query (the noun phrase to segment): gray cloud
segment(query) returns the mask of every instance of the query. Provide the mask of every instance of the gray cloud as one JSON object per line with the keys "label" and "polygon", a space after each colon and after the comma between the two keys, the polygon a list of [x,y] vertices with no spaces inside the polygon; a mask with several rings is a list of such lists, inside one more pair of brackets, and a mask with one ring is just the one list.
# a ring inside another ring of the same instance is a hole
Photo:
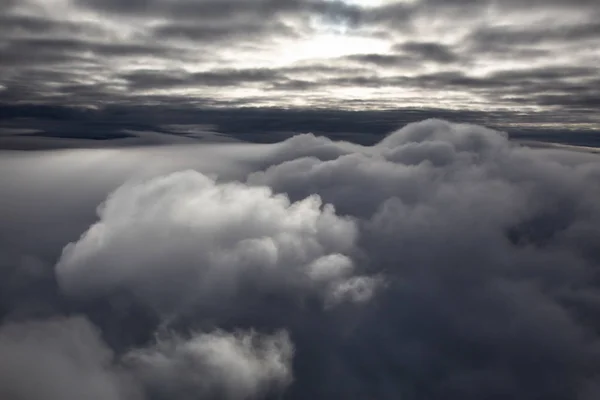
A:
{"label": "gray cloud", "polygon": [[[391,287],[378,298],[383,302],[349,341],[355,345],[362,342],[364,351],[347,357],[357,361],[346,367],[373,371],[372,386],[367,390],[359,384],[346,390],[343,395],[368,390],[362,394],[390,398],[400,393],[418,398],[426,394],[433,397],[478,398],[490,395],[575,398],[592,389],[593,382],[569,373],[596,365],[597,338],[587,336],[588,329],[578,315],[567,311],[572,298],[594,289],[583,283],[597,261],[591,242],[570,236],[576,232],[597,232],[599,210],[580,195],[588,190],[598,192],[597,159],[578,166],[556,165],[551,156],[528,149],[511,147],[501,134],[467,126],[450,126],[440,122],[430,121],[407,127],[384,140],[371,152],[360,153],[350,152],[334,160],[321,161],[315,157],[292,160],[251,176],[250,182],[270,185],[295,197],[313,191],[335,204],[341,213],[359,214],[364,218],[363,243],[376,268],[386,270]],[[378,350],[374,343],[383,343],[380,334],[397,344],[393,355],[385,344]],[[435,370],[446,363],[453,366],[431,381]],[[580,294],[564,289],[567,281],[580,288]],[[566,273],[565,265],[578,266]],[[385,360],[396,367],[387,369]],[[549,378],[555,374],[562,379]]]}
{"label": "gray cloud", "polygon": [[234,16],[239,15],[253,15],[264,16],[283,12],[314,11],[330,15],[349,16],[359,12],[358,8],[339,1],[335,2],[330,2],[319,0],[253,0],[249,1],[231,0],[220,1],[208,0],[196,1],[182,0],[166,3],[161,0],[144,0],[134,1],[126,4],[116,1],[81,0],[80,3],[88,7],[116,13],[147,13],[174,14],[182,17],[208,19]]}
{"label": "gray cloud", "polygon": [[[11,376],[13,370],[40,377],[40,393],[58,393],[70,384],[76,390],[137,393],[147,399],[188,398],[191,391],[201,398],[395,398],[443,398],[454,399],[507,398],[596,399],[600,350],[596,269],[600,260],[596,244],[600,236],[600,170],[597,155],[557,149],[528,148],[509,141],[506,134],[478,126],[430,120],[405,126],[370,147],[305,134],[271,145],[246,144],[158,147],[1,154],[2,184],[12,190],[2,198],[2,243],[27,257],[2,258],[2,303],[3,317],[0,344],[11,356],[0,361],[5,392],[35,399],[39,392]],[[8,312],[24,301],[18,282],[33,282],[56,291],[56,297],[38,298],[53,305],[53,317]],[[39,271],[55,272],[59,285],[45,278]],[[42,368],[36,355],[42,354],[54,368]],[[68,353],[58,350],[75,341],[77,346]],[[60,250],[69,241],[61,255],[41,248]],[[83,314],[87,319],[68,317],[73,313]]]}
{"label": "gray cloud", "polygon": [[74,39],[15,39],[10,43],[10,47],[5,49],[7,58],[3,60],[3,64],[19,65],[26,62],[32,62],[41,65],[48,63],[58,63],[68,65],[79,64],[80,67],[94,63],[94,57],[100,57],[104,59],[112,57],[138,57],[142,56],[163,57],[173,53],[174,49],[153,45],[130,43],[119,44],[111,43],[103,43]]}
{"label": "gray cloud", "polygon": [[195,42],[204,42],[208,45],[212,44],[216,41],[229,41],[234,40],[238,43],[253,42],[255,44],[257,39],[268,39],[269,35],[286,36],[293,37],[297,35],[296,31],[283,23],[279,21],[272,23],[261,21],[258,23],[252,23],[238,24],[234,26],[224,26],[221,24],[204,24],[200,25],[196,23],[186,24],[175,23],[159,26],[154,30],[153,35],[160,39],[183,39]]}
{"label": "gray cloud", "polygon": [[364,54],[347,56],[347,60],[362,62],[360,63],[370,64],[378,66],[391,67],[396,67],[406,65],[415,65],[414,61],[409,57],[403,55],[391,54],[375,54]]}
{"label": "gray cloud", "polygon": [[264,398],[271,395],[279,396],[292,381],[291,361],[293,356],[293,347],[287,333],[282,331],[270,336],[259,335],[254,332],[239,332],[235,334],[216,332],[209,334],[197,334],[188,339],[176,337],[160,341],[153,347],[131,352],[124,357],[124,362],[141,381],[152,399],[163,399],[220,398],[230,400]]}
{"label": "gray cloud", "polygon": [[186,86],[193,85],[222,87],[239,85],[251,83],[261,83],[272,82],[278,79],[284,79],[284,77],[279,71],[270,69],[248,69],[242,70],[220,69],[219,70],[188,74],[189,73],[175,71],[172,73],[149,71],[139,71],[122,77],[127,80],[132,89],[148,89],[166,87]]}
{"label": "gray cloud", "polygon": [[550,27],[542,26],[525,27],[521,26],[513,27],[483,27],[475,31],[471,35],[471,40],[477,44],[477,50],[485,50],[486,47],[499,47],[503,48],[527,45],[538,45],[555,42],[592,41],[597,41],[600,36],[600,24],[591,21],[589,22]]}
{"label": "gray cloud", "polygon": [[441,63],[449,63],[457,60],[457,56],[452,51],[452,50],[441,44],[428,42],[407,42],[395,47],[398,49],[415,55],[425,60],[429,60]]}
{"label": "gray cloud", "polygon": [[31,400],[48,398],[77,399],[83,397],[100,400],[143,399],[181,399],[196,398],[205,399],[217,397],[231,400],[260,398],[265,395],[281,393],[292,380],[290,365],[294,350],[286,332],[280,332],[271,336],[248,332],[230,334],[222,332],[198,333],[188,338],[176,336],[162,338],[154,346],[129,352],[119,361],[102,340],[96,329],[86,319],[78,317],[4,325],[0,333],[0,346],[3,356],[0,366],[0,394],[6,400],[21,399]]}
{"label": "gray cloud", "polygon": [[[597,0],[453,0],[383,1],[380,5],[326,0],[168,0],[100,1],[9,0],[0,3],[0,147],[39,151],[0,151],[0,395],[3,399],[80,398],[111,400],[330,398],[359,399],[597,399],[600,394],[600,329],[597,269],[600,264],[600,162],[587,146],[597,145],[600,75],[597,68],[600,8]],[[407,125],[380,139],[397,126],[432,116],[510,128],[510,137],[532,140],[530,148],[493,129],[433,119]],[[273,144],[235,143],[236,138]],[[219,140],[230,144],[202,144]]]}
{"label": "gray cloud", "polygon": [[116,368],[112,367],[113,357],[112,351],[103,344],[95,328],[84,319],[58,319],[45,322],[28,322],[3,326],[0,332],[0,351],[3,355],[0,364],[0,393],[4,399],[12,400],[22,399],[33,400],[49,398],[76,399],[84,397],[96,400],[108,400],[137,399],[141,398],[132,382]]}
{"label": "gray cloud", "polygon": [[446,5],[451,7],[460,6],[467,6],[480,5],[483,7],[495,6],[500,7],[507,7],[511,8],[516,6],[526,8],[530,7],[553,8],[564,8],[583,7],[598,8],[597,2],[590,0],[577,0],[573,1],[563,0],[551,0],[547,1],[541,0],[524,0],[526,1],[510,0],[506,1],[490,0],[479,1],[475,0],[452,0],[445,2],[441,0],[426,0],[421,3],[427,5],[436,5],[434,6]]}
{"label": "gray cloud", "polygon": [[[0,16],[3,36],[0,63],[0,98],[4,101],[99,106],[116,102],[193,103],[247,105],[287,105],[292,95],[299,104],[317,105],[325,92],[336,107],[396,107],[400,104],[419,107],[464,108],[474,104],[489,111],[524,106],[527,110],[560,113],[566,120],[575,112],[591,116],[597,96],[597,72],[582,76],[578,71],[596,60],[598,7],[595,1],[566,2],[561,0],[546,2],[448,1],[385,2],[379,6],[367,7],[340,1],[302,0],[208,1],[160,0],[127,2],[82,0],[69,5],[69,13],[56,13],[50,6],[45,13],[37,0],[5,5]],[[532,75],[527,79],[508,78],[506,71]],[[361,93],[359,102],[348,98],[348,88]],[[549,70],[561,71],[561,77],[544,75]]]}

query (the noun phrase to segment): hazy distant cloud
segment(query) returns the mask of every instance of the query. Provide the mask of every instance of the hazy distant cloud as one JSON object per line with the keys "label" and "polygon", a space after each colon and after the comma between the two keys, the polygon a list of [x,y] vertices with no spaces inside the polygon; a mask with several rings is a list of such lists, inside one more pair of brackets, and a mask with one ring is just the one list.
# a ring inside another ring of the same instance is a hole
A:
{"label": "hazy distant cloud", "polygon": [[3,356],[0,362],[0,394],[3,399],[12,400],[22,399],[29,400],[39,400],[49,398],[59,398],[67,400],[83,398],[98,400],[109,400],[142,399],[131,381],[113,365],[113,352],[103,344],[98,332],[88,321],[82,318],[58,319],[48,321],[31,321],[4,325],[0,329],[0,352]]}
{"label": "hazy distant cloud", "polygon": [[223,69],[189,74],[182,71],[140,71],[121,76],[127,80],[130,88],[135,89],[149,89],[165,87],[170,88],[181,86],[211,86],[220,87],[233,86],[251,83],[268,83],[285,78],[278,70],[266,69],[247,69],[243,70]]}

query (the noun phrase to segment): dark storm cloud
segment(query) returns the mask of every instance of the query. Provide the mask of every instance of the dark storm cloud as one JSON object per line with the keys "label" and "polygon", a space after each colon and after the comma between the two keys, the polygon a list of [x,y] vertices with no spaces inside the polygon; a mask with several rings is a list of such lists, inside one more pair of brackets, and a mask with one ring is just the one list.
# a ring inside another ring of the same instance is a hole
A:
{"label": "dark storm cloud", "polygon": [[[523,147],[509,141],[504,133],[477,126],[429,120],[402,127],[371,147],[305,134],[271,145],[241,144],[67,151],[34,153],[2,152],[0,183],[10,189],[0,200],[0,243],[15,255],[1,263],[0,392],[7,399],[76,398],[162,400],[199,399],[444,398],[466,400],[486,398],[595,399],[599,396],[600,356],[598,279],[600,227],[600,165],[597,155]],[[44,313],[35,313],[25,290],[33,282],[55,294],[36,299],[53,306]]]}

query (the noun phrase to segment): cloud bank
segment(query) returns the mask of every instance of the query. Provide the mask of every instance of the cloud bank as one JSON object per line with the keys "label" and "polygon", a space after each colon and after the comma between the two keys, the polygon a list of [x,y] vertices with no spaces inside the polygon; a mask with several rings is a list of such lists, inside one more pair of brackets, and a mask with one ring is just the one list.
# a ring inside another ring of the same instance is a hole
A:
{"label": "cloud bank", "polygon": [[[425,399],[596,399],[600,394],[600,298],[598,294],[600,223],[600,163],[596,155],[553,149],[534,149],[510,142],[505,134],[479,126],[428,119],[397,130],[373,146],[362,146],[304,134],[273,145],[222,145],[211,148],[170,146],[156,149],[119,149],[101,180],[91,178],[99,166],[80,161],[88,169],[64,169],[60,158],[34,163],[22,178],[3,172],[2,180],[14,189],[3,205],[4,213],[24,216],[32,179],[47,176],[46,187],[36,189],[41,195],[61,182],[62,192],[49,197],[48,207],[36,210],[49,224],[65,224],[45,246],[56,247],[54,254],[26,235],[18,235],[19,217],[0,229],[2,236],[20,243],[2,266],[0,350],[9,356],[0,360],[0,394],[33,400],[48,392],[64,398],[84,390],[100,399],[268,399],[272,398]],[[55,211],[62,197],[80,199],[69,216]],[[62,163],[94,153],[99,150],[66,150]],[[2,153],[3,165],[18,166],[23,153]],[[24,281],[45,291],[29,292],[17,284]],[[34,311],[36,302],[53,305],[43,314]],[[210,164],[200,158],[218,152]],[[152,172],[140,173],[150,164]]]}

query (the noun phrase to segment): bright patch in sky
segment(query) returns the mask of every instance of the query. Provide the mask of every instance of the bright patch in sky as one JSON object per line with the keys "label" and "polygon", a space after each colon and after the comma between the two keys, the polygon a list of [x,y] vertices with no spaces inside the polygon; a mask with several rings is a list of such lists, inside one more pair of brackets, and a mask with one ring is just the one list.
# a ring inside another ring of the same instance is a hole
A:
{"label": "bright patch in sky", "polygon": [[396,3],[408,3],[412,2],[410,0],[406,1],[388,0],[343,0],[344,3],[357,5],[363,7],[375,7],[387,4]]}
{"label": "bright patch in sky", "polygon": [[368,6],[377,5],[377,3],[381,3],[381,1],[377,0],[343,0],[344,3],[349,4],[354,4],[362,6]]}
{"label": "bright patch in sky", "polygon": [[335,58],[356,54],[376,52],[385,52],[389,46],[386,42],[379,39],[355,36],[341,33],[324,33],[292,43],[284,48],[280,59],[285,64],[308,60]]}

